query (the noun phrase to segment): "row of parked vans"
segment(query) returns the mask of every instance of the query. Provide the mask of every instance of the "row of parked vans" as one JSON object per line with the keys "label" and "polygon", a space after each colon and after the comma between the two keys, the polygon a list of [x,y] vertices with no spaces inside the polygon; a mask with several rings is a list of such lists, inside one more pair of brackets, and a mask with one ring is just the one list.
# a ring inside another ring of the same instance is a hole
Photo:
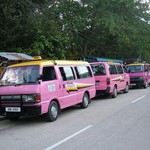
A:
{"label": "row of parked vans", "polygon": [[[62,109],[78,104],[83,108],[87,108],[92,98],[93,98],[102,94],[111,95],[114,99],[119,91],[123,91],[124,93],[128,93],[130,85],[141,85],[146,88],[150,83],[150,65],[145,66],[144,64],[140,64],[142,67],[139,73],[132,71],[136,68],[140,68],[136,64],[130,65],[126,67],[121,64],[117,63],[99,62],[94,62],[90,63],[82,61],[48,60],[39,60],[35,61],[32,61],[20,63],[13,65],[7,67],[3,73],[0,80],[0,115],[6,115],[9,120],[15,120],[24,115],[44,115],[48,121],[54,121],[57,119],[58,115]],[[131,80],[129,79],[131,74]],[[132,77],[132,72],[134,74]]]}

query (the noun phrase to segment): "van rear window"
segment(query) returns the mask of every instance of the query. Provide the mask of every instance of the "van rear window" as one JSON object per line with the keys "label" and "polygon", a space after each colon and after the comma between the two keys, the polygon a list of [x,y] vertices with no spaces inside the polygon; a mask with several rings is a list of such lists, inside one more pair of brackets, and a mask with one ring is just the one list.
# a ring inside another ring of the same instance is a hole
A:
{"label": "van rear window", "polygon": [[97,64],[95,65],[91,65],[93,72],[95,76],[98,75],[106,75],[106,71],[105,68],[103,64]]}

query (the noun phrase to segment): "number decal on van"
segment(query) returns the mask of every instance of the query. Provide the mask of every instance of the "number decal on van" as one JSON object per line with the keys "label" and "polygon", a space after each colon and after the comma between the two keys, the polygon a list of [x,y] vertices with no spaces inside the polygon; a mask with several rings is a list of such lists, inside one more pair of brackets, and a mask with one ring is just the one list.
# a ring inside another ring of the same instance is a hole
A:
{"label": "number decal on van", "polygon": [[89,87],[94,85],[95,84],[90,84],[78,83],[72,82],[74,83],[67,83],[66,86],[67,91],[77,91],[78,89],[85,88]]}
{"label": "number decal on van", "polygon": [[77,91],[78,89],[75,83],[67,83],[66,86],[67,91]]}
{"label": "number decal on van", "polygon": [[124,77],[123,76],[119,76],[119,77],[112,79],[112,81],[123,81],[124,79]]}
{"label": "number decal on van", "polygon": [[56,90],[56,88],[55,84],[52,84],[48,85],[48,91],[51,91],[49,92],[54,91]]}

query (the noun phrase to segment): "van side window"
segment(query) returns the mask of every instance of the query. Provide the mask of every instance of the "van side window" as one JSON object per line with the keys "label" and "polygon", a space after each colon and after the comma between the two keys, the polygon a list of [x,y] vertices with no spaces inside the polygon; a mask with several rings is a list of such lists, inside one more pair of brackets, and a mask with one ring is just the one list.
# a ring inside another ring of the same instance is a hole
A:
{"label": "van side window", "polygon": [[148,70],[150,73],[150,65],[148,65]]}
{"label": "van side window", "polygon": [[150,70],[150,66],[148,65],[147,66],[149,72]]}
{"label": "van side window", "polygon": [[63,81],[74,80],[75,78],[75,77],[72,67],[61,67],[59,68],[60,70]]}
{"label": "van side window", "polygon": [[88,66],[77,66],[76,68],[75,66],[76,75],[77,73],[77,78],[80,79],[85,78],[92,77],[92,73],[90,67]]}
{"label": "van side window", "polygon": [[127,67],[125,66],[123,66],[123,69],[125,73],[128,73]]}
{"label": "van side window", "polygon": [[147,72],[148,70],[148,66],[145,65],[144,67],[144,71]]}
{"label": "van side window", "polygon": [[123,74],[123,70],[121,66],[120,65],[116,65],[118,73],[119,74]]}
{"label": "van side window", "polygon": [[92,74],[92,71],[90,67],[88,65],[87,67],[90,77],[94,76]]}
{"label": "van side window", "polygon": [[95,65],[91,65],[94,75],[106,75],[106,71],[104,65],[102,64],[97,64]]}
{"label": "van side window", "polygon": [[42,80],[44,81],[55,80],[56,78],[56,74],[54,68],[55,67],[43,67],[43,75]]}
{"label": "van side window", "polygon": [[109,65],[109,68],[110,74],[117,74],[117,71],[115,65]]}

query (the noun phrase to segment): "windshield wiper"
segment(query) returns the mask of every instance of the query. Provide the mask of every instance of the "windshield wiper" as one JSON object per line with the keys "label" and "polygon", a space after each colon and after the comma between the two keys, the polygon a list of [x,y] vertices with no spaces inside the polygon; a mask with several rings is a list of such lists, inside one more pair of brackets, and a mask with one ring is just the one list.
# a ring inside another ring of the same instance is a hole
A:
{"label": "windshield wiper", "polygon": [[18,86],[23,85],[23,83],[15,83],[14,86]]}

